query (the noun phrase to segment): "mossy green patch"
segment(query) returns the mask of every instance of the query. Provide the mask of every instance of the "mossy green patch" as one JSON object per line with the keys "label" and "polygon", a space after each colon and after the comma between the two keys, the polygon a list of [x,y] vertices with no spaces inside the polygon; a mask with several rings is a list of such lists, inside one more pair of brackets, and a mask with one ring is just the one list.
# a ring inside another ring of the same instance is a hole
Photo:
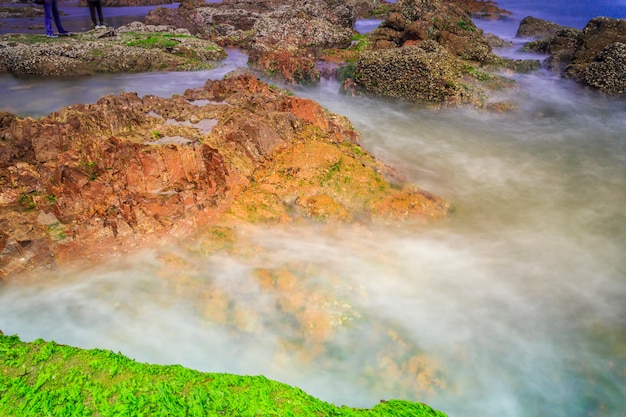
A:
{"label": "mossy green patch", "polygon": [[5,336],[0,333],[0,415],[8,417],[53,416],[114,416],[118,417],[131,416],[171,417],[182,416],[376,416],[446,417],[441,413],[424,404],[397,400],[383,402],[370,409],[355,409],[344,406],[340,407],[318,400],[299,389],[259,376],[241,376],[229,374],[204,373],[177,366],[166,366],[138,363],[120,354],[98,349],[86,350],[39,340],[29,343],[22,342],[17,336]]}

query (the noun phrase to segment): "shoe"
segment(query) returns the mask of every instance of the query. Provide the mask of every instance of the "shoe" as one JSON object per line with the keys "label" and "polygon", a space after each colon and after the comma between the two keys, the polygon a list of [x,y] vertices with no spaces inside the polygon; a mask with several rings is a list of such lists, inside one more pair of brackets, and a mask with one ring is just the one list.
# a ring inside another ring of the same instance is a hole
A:
{"label": "shoe", "polygon": [[55,34],[46,34],[46,37],[51,38],[56,38],[59,37]]}
{"label": "shoe", "polygon": [[59,36],[71,36],[72,34],[72,32],[59,32]]}
{"label": "shoe", "polygon": [[106,27],[106,25],[96,25],[95,28],[98,29],[105,29]]}

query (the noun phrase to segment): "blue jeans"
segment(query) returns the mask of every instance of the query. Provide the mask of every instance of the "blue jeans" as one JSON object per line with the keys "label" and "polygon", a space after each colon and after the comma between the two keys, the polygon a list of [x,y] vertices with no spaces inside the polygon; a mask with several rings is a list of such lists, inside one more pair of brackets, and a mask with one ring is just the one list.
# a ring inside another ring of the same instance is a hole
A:
{"label": "blue jeans", "polygon": [[57,0],[44,0],[44,19],[46,30],[46,34],[50,35],[54,34],[52,27],[52,20],[53,18],[59,33],[65,33],[67,32],[63,27],[61,22],[57,4]]}

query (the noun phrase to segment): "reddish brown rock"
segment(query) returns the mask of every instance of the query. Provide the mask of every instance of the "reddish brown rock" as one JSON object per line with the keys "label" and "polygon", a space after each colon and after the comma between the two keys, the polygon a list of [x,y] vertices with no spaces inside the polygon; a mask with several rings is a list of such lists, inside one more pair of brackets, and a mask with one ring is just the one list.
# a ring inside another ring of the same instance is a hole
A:
{"label": "reddish brown rock", "polygon": [[134,93],[103,97],[94,104],[69,106],[38,120],[22,119],[6,113],[0,116],[0,145],[14,152],[3,152],[0,168],[0,278],[10,277],[29,267],[98,259],[110,251],[128,251],[160,240],[186,236],[204,225],[245,221],[293,223],[305,218],[327,221],[350,221],[354,218],[386,220],[445,217],[447,204],[423,192],[391,185],[382,173],[391,171],[357,146],[359,134],[346,119],[328,112],[315,102],[287,94],[245,73],[226,77],[223,81],[207,81],[205,86],[168,99],[151,96],[140,98]]}
{"label": "reddish brown rock", "polygon": [[499,8],[496,1],[490,0],[451,0],[456,4],[463,8],[469,15],[485,18],[491,18],[496,19],[504,16],[511,15],[511,12],[507,10]]}

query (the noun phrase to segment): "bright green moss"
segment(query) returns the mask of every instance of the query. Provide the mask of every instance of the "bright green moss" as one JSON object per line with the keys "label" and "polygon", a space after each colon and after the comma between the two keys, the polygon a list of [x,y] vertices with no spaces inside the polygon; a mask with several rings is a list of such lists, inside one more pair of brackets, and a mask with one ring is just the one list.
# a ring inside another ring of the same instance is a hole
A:
{"label": "bright green moss", "polygon": [[296,388],[259,376],[242,376],[227,374],[204,373],[177,366],[163,366],[138,363],[122,355],[99,349],[85,350],[40,340],[29,343],[21,342],[17,336],[5,336],[0,334],[0,415],[10,417],[61,416],[65,417],[82,416],[122,417],[127,416],[175,417],[180,416],[319,416],[367,416],[446,417],[441,413],[423,404],[396,400],[381,403],[369,410],[335,406],[317,399]]}

